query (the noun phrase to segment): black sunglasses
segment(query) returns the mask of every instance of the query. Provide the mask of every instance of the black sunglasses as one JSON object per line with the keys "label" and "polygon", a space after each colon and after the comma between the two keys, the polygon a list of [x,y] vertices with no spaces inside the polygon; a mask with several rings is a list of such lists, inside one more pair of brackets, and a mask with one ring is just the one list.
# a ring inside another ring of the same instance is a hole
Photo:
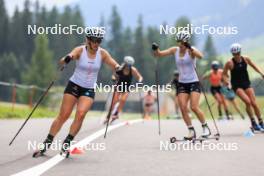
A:
{"label": "black sunglasses", "polygon": [[88,38],[91,42],[100,44],[102,41],[102,39],[101,38],[91,37],[89,38]]}

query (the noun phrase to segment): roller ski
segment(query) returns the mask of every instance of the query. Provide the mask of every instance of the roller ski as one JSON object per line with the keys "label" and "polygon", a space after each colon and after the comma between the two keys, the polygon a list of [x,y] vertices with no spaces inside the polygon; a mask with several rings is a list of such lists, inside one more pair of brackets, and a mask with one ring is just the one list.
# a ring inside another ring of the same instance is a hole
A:
{"label": "roller ski", "polygon": [[66,158],[69,158],[70,154],[70,148],[71,142],[73,139],[75,137],[69,134],[64,141],[62,145],[62,146],[61,150],[60,155]]}
{"label": "roller ski", "polygon": [[68,150],[61,150],[60,155],[66,158],[69,158],[70,154],[70,151]]}
{"label": "roller ski", "polygon": [[110,121],[110,124],[112,124],[118,119],[119,119],[118,115],[114,115],[114,117],[113,115]]}
{"label": "roller ski", "polygon": [[258,125],[256,122],[253,122],[251,128],[250,126],[250,131],[251,129],[252,133],[256,134],[260,133],[264,133],[264,126],[263,122]]}
{"label": "roller ski", "polygon": [[49,136],[42,144],[39,149],[38,149],[34,152],[32,156],[33,158],[37,158],[43,156],[45,156],[45,153],[50,146],[53,140],[53,136],[52,139],[49,139]]}
{"label": "roller ski", "polygon": [[37,158],[42,156],[46,156],[45,155],[44,153],[47,151],[42,150],[38,150],[34,152],[32,156],[33,158]]}
{"label": "roller ski", "polygon": [[194,142],[196,138],[196,133],[194,128],[192,127],[190,127],[188,128],[189,132],[188,136],[186,136],[182,139],[178,139],[175,137],[171,137],[170,140],[171,143],[182,142],[189,142],[187,141],[192,142]]}
{"label": "roller ski", "polygon": [[120,102],[116,103],[113,109],[110,119],[106,118],[104,122],[104,125],[106,125],[109,120],[109,124],[111,124],[120,117],[118,117],[118,111],[119,103]]}
{"label": "roller ski", "polygon": [[220,135],[218,134],[217,134],[213,136],[203,137],[205,136],[200,136],[200,137],[195,139],[195,141],[199,141],[201,143],[204,141],[210,140],[214,140],[218,141],[220,139]]}
{"label": "roller ski", "polygon": [[210,129],[207,124],[203,124],[202,126],[203,130],[203,134],[198,138],[195,139],[195,140],[200,142],[201,144],[203,141],[210,140],[217,140],[217,142],[220,138],[220,136],[221,135],[217,134],[213,136],[211,136],[211,132]]}

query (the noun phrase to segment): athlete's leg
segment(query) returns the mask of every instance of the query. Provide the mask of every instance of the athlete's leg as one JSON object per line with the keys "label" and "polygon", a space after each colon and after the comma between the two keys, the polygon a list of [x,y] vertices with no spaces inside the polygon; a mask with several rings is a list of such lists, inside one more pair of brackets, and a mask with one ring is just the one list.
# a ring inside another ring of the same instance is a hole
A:
{"label": "athlete's leg", "polygon": [[232,99],[228,101],[231,102],[231,103],[237,112],[238,112],[242,119],[245,119],[244,115],[242,113],[238,107],[237,103],[236,103],[235,99]]}
{"label": "athlete's leg", "polygon": [[144,108],[144,113],[145,111],[144,115],[144,119],[150,119],[150,114],[152,110],[152,106],[154,105],[149,106],[151,105],[146,105],[145,103]]}
{"label": "athlete's leg", "polygon": [[82,125],[82,124],[87,112],[89,111],[92,105],[94,100],[92,98],[85,96],[81,96],[78,101],[77,106],[75,117],[72,123],[70,128],[70,132],[69,133],[73,136],[75,136],[79,131]]}
{"label": "athlete's leg", "polygon": [[211,135],[210,129],[209,128],[205,120],[205,116],[204,114],[199,107],[199,105],[200,93],[198,92],[191,92],[190,100],[191,110],[194,112],[201,123],[202,125],[203,131],[202,135],[203,137],[207,137]]}
{"label": "athlete's leg", "polygon": [[223,116],[222,115],[222,107],[221,109],[223,102],[222,104],[222,99],[219,93],[217,91],[214,95],[214,97],[217,103],[218,113],[219,117]]}
{"label": "athlete's leg", "polygon": [[227,118],[228,119],[230,119],[231,115],[232,114],[229,112],[227,103],[226,99],[223,94],[220,93],[219,95],[221,99],[221,102],[224,108]]}
{"label": "athlete's leg", "polygon": [[115,94],[113,98],[113,102],[111,111],[111,113],[117,103],[120,101],[120,97],[122,93],[120,92],[115,92]]}
{"label": "athlete's leg", "polygon": [[129,95],[129,92],[125,92],[121,94],[119,107],[118,108],[118,113],[122,112],[124,106]]}
{"label": "athlete's leg", "polygon": [[179,115],[179,108],[178,97],[177,94],[174,98],[175,110],[176,114]]}
{"label": "athlete's leg", "polygon": [[53,141],[54,136],[56,135],[61,128],[64,123],[69,117],[70,116],[74,106],[76,104],[77,100],[78,99],[74,96],[66,93],[66,94],[63,95],[63,98],[59,114],[53,122],[50,128],[49,134],[48,135],[44,141],[43,143],[44,147],[42,148],[41,148],[35,152],[34,151],[33,157],[37,157],[45,152],[50,146]]}
{"label": "athlete's leg", "polygon": [[77,103],[77,107],[75,117],[71,125],[69,133],[63,142],[62,147],[62,153],[63,153],[69,149],[71,142],[77,134],[79,131],[82,125],[82,124],[87,112],[88,112],[91,107],[93,103],[93,98],[85,96],[81,96],[78,101]]}
{"label": "athlete's leg", "polygon": [[195,113],[200,122],[203,124],[205,123],[205,118],[204,114],[199,107],[200,93],[196,92],[191,92],[190,99],[191,110]]}
{"label": "athlete's leg", "polygon": [[187,93],[179,93],[178,96],[178,100],[181,112],[182,112],[182,114],[184,121],[188,127],[191,126],[192,126],[191,120],[188,113],[188,106],[189,96],[191,96]]}
{"label": "athlete's leg", "polygon": [[250,99],[244,90],[240,88],[239,87],[236,91],[236,93],[245,104],[246,106],[246,110],[249,117],[251,121],[252,125],[256,123],[254,118],[252,109],[251,108],[251,103]]}
{"label": "athlete's leg", "polygon": [[245,90],[245,91],[249,98],[251,102],[251,104],[254,110],[255,114],[257,117],[260,123],[262,122],[260,109],[259,108],[256,102],[256,98],[255,95],[254,90],[253,88],[249,88]]}
{"label": "athlete's leg", "polygon": [[146,118],[148,117],[150,112],[149,113],[149,109],[147,105],[145,103],[144,105],[144,119],[148,119]]}
{"label": "athlete's leg", "polygon": [[188,136],[185,136],[184,139],[187,140],[191,140],[196,137],[196,134],[189,115],[188,107],[190,96],[188,93],[179,93],[178,96],[178,100],[184,122],[185,122],[188,128],[189,134],[188,132]]}
{"label": "athlete's leg", "polygon": [[55,136],[61,128],[64,123],[69,117],[71,114],[75,104],[76,104],[77,100],[78,99],[74,96],[66,93],[66,94],[63,95],[63,98],[59,114],[55,120],[53,122],[50,129],[49,134],[53,136]]}

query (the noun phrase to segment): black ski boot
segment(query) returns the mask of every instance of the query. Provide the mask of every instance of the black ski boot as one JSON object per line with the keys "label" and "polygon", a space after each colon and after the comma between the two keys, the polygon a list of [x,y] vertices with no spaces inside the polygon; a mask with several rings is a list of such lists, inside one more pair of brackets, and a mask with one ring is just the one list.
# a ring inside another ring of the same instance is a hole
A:
{"label": "black ski boot", "polygon": [[38,156],[43,156],[44,154],[49,148],[53,141],[54,136],[53,138],[53,136],[49,134],[45,140],[42,144],[42,146],[33,153],[32,157],[35,158],[40,157]]}

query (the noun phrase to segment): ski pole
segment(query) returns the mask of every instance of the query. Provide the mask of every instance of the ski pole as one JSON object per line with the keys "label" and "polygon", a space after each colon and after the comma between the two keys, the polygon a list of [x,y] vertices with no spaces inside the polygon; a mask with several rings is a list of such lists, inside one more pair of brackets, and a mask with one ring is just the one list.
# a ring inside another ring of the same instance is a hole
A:
{"label": "ski pole", "polygon": [[160,113],[159,98],[159,82],[158,67],[158,61],[156,61],[155,77],[156,81],[155,79],[156,83],[157,91],[156,90],[157,102],[158,116],[158,131],[159,135],[161,135],[161,131],[160,118]]}
{"label": "ski pole", "polygon": [[193,65],[194,69],[199,81],[199,83],[201,87],[202,92],[205,98],[206,102],[207,105],[212,119],[216,130],[217,132],[218,133],[214,136],[220,136],[219,130],[214,117],[212,111],[212,110],[207,97],[205,93],[205,90],[202,84],[200,79],[196,68],[194,64]]}
{"label": "ski pole", "polygon": [[104,138],[106,138],[106,136],[109,124],[111,112],[112,111],[113,103],[116,91],[116,87],[115,85],[114,90],[111,102],[109,110],[107,116],[107,120],[106,127],[105,131]]}
{"label": "ski pole", "polygon": [[139,98],[140,110],[142,117],[143,120],[144,118],[144,113],[143,106],[142,95],[140,91],[138,92],[139,94]]}
{"label": "ski pole", "polygon": [[[56,76],[51,82],[47,88],[40,97],[34,107],[31,112],[28,116],[27,118],[17,132],[10,142],[9,145],[10,146],[11,146],[13,142],[21,131],[31,117],[34,112],[42,101],[49,91],[50,89],[54,84],[57,79]],[[60,71],[63,71],[65,67],[66,66],[62,66],[60,69]]]}

